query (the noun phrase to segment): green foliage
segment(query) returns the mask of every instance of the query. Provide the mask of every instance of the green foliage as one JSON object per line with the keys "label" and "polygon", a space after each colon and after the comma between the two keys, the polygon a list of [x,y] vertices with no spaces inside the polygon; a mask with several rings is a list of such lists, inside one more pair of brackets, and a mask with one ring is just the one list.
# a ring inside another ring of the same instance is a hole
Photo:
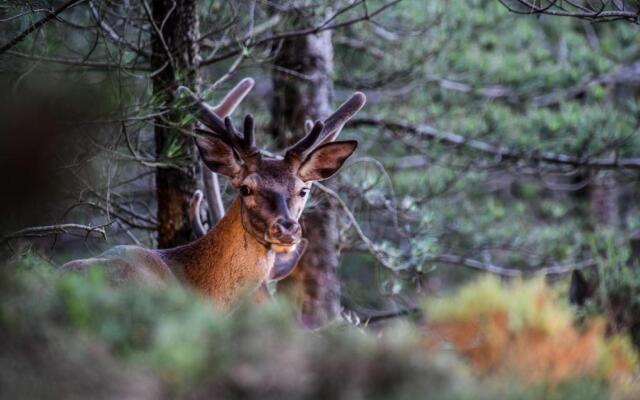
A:
{"label": "green foliage", "polygon": [[[32,258],[25,258],[4,269],[1,278],[0,326],[6,344],[4,360],[34,360],[26,348],[39,347],[38,353],[61,354],[39,367],[42,371],[37,377],[31,372],[16,376],[0,372],[0,383],[10,379],[16,388],[28,387],[25,382],[49,385],[51,391],[62,393],[81,386],[64,384],[71,364],[77,380],[82,378],[82,370],[106,376],[114,371],[125,372],[121,388],[126,394],[137,389],[132,380],[171,394],[173,398],[210,398],[213,394],[225,398],[336,398],[409,399],[427,396],[436,399],[477,399],[498,397],[508,399],[558,398],[604,398],[609,391],[608,386],[599,380],[566,381],[556,386],[525,385],[517,387],[489,377],[479,380],[470,376],[466,367],[452,358],[449,351],[442,352],[425,349],[422,335],[414,325],[393,323],[374,334],[339,325],[317,332],[302,332],[293,324],[292,311],[286,304],[274,302],[258,307],[245,304],[231,314],[222,314],[198,296],[172,285],[161,288],[132,285],[116,289],[108,287],[97,270],[81,275],[59,275]],[[435,301],[428,308],[434,321],[457,315],[464,317],[494,307],[509,307],[522,327],[537,323],[554,330],[549,321],[566,317],[546,313],[536,314],[530,300],[543,287],[541,282],[514,287],[513,292],[505,292],[497,282],[486,279],[475,286],[481,290],[459,296],[464,305]],[[100,380],[92,390],[96,393],[111,388],[112,380]],[[57,374],[59,381],[42,381]]]}
{"label": "green foliage", "polygon": [[[637,27],[627,23],[591,24],[568,18],[529,18],[511,14],[495,0],[402,1],[368,22],[334,30],[336,103],[355,88],[371,94],[364,114],[433,128],[509,148],[525,156],[548,151],[585,157],[638,157],[640,115],[636,91],[620,85],[593,83],[575,96],[572,91],[596,77],[615,72],[620,64],[635,62],[640,54]],[[591,170],[574,171],[519,161],[509,162],[463,146],[456,148],[425,137],[369,127],[347,130],[342,136],[360,140],[359,154],[376,158],[357,161],[337,179],[336,187],[378,252],[400,272],[372,267],[378,259],[363,251],[361,238],[351,229],[352,221],[342,215],[344,297],[356,305],[379,309],[411,303],[423,288],[436,290],[470,278],[463,269],[428,261],[433,254],[451,253],[523,270],[572,262],[596,256],[600,280],[590,314],[608,315],[617,326],[628,326],[640,312],[640,276],[623,237],[640,227],[635,186],[624,187],[627,205],[621,212],[621,229],[603,239],[595,233],[587,191],[579,188],[604,176]],[[383,332],[380,340],[346,327],[308,335],[296,331],[288,305],[279,304],[257,309],[247,305],[232,316],[217,314],[203,299],[174,286],[160,290],[131,285],[116,291],[106,287],[98,269],[83,277],[60,277],[30,257],[20,261],[18,279],[3,274],[0,324],[11,343],[29,348],[40,339],[45,353],[59,344],[62,353],[93,355],[93,347],[104,349],[110,363],[127,371],[144,371],[179,393],[192,392],[205,398],[213,390],[222,397],[371,397],[414,398],[423,395],[462,397],[479,389],[458,364],[419,352],[419,334],[410,328]],[[184,146],[192,142],[176,130],[193,122],[193,116],[180,109],[185,101],[167,104],[167,92],[150,95],[154,74],[136,54],[108,38],[83,37],[77,27],[96,24],[87,7],[75,7],[65,14],[69,25],[51,21],[15,49],[28,54],[105,63],[104,69],[54,64],[51,75],[41,74],[49,62],[19,58],[6,65],[14,92],[41,79],[48,88],[61,78],[98,86],[108,108],[100,106],[100,121],[120,121],[124,124],[104,124],[102,135],[87,138],[90,164],[105,174],[84,181],[109,183],[95,186],[96,196],[71,196],[74,200],[112,199],[125,207],[104,206],[110,221],[110,210],[153,215],[153,185],[133,179],[150,165],[180,167],[188,163]],[[233,72],[225,88],[245,73],[267,82],[272,72],[274,42],[248,48],[262,37],[291,29],[298,12],[310,24],[325,19],[326,3],[306,0],[296,2],[296,13],[283,13],[281,24],[245,41],[250,26],[258,27],[280,10],[280,4],[235,4],[211,0],[200,2],[203,59],[238,49],[246,59],[236,66],[234,58],[202,67],[204,98],[217,99],[220,91],[206,87],[229,71]],[[530,300],[541,283],[505,291],[498,282],[483,279],[454,299],[434,301],[427,309],[435,321],[453,316],[464,319],[496,308],[509,314],[509,327],[516,334],[529,325],[553,332],[558,320],[569,321],[572,311],[561,301],[539,311]],[[604,398],[610,387],[601,381],[587,379],[547,388],[506,389],[496,385],[501,398]],[[150,121],[169,107],[174,107],[172,137],[156,150]],[[268,143],[269,110],[261,95],[242,105],[258,115],[259,143]],[[150,31],[114,26],[124,39],[148,48]],[[35,21],[29,12],[24,18],[6,17],[6,32],[18,33]],[[357,4],[332,22],[341,23],[356,15],[365,4]],[[129,144],[141,158],[154,163],[133,169]],[[117,16],[118,6],[96,3],[101,14]],[[67,218],[92,221],[93,213],[79,214],[76,208]],[[385,2],[376,0],[365,3],[370,12]],[[190,71],[176,70],[176,79],[182,82]],[[121,140],[120,129],[127,128],[131,142]],[[620,181],[637,178],[611,172]],[[557,184],[579,189],[557,189]]]}
{"label": "green foliage", "polygon": [[640,306],[640,270],[637,259],[632,258],[629,246],[621,237],[612,232],[603,232],[602,234],[593,238],[591,246],[598,266],[597,273],[598,286],[597,290],[598,304],[611,306],[611,302],[625,300],[624,306],[631,308]]}
{"label": "green foliage", "polygon": [[[436,399],[478,398],[469,394],[480,389],[447,357],[432,357],[414,350],[419,346],[420,334],[410,326],[398,327],[379,338],[347,327],[338,327],[319,333],[300,332],[293,322],[291,309],[285,304],[274,302],[261,307],[245,305],[230,315],[220,314],[208,302],[175,285],[154,288],[132,284],[118,289],[107,287],[97,269],[87,274],[59,276],[46,267],[31,268],[32,259],[26,259],[10,267],[19,269],[15,277],[6,267],[2,276],[3,289],[0,310],[0,329],[9,341],[27,341],[24,345],[10,348],[8,359],[29,359],[30,355],[20,350],[29,343],[32,332],[52,338],[63,334],[68,349],[84,354],[97,344],[109,351],[102,355],[131,373],[142,373],[156,377],[167,390],[180,396],[210,397],[212,393],[227,398],[351,398],[355,397],[409,399],[427,392]],[[41,367],[45,370],[64,367],[51,362]],[[52,347],[48,340],[32,338]],[[38,380],[36,375],[22,378]],[[52,385],[56,382],[39,382]]]}
{"label": "green foliage", "polygon": [[454,297],[450,297],[430,300],[426,303],[428,316],[435,321],[447,319],[472,319],[476,316],[498,312],[507,314],[510,329],[516,332],[526,327],[534,327],[544,332],[552,332],[558,330],[559,325],[565,326],[572,318],[568,304],[560,299],[544,299],[540,296],[551,296],[553,292],[548,292],[542,279],[516,282],[506,287],[497,279],[491,276],[485,276],[472,283],[461,288]]}
{"label": "green foliage", "polygon": [[[147,368],[152,366],[162,375],[184,381],[201,369],[205,360],[201,347],[208,346],[211,331],[215,326],[216,317],[211,306],[179,287],[171,285],[162,291],[143,288],[131,284],[116,291],[107,287],[99,268],[92,269],[85,275],[72,275],[60,277],[47,271],[45,267],[23,271],[23,264],[19,264],[18,284],[23,285],[21,296],[33,295],[5,305],[1,309],[5,321],[17,321],[19,330],[27,321],[21,319],[22,315],[34,314],[45,321],[50,318],[77,334],[98,338],[108,344],[109,351],[139,366]],[[182,328],[189,326],[188,331]]]}
{"label": "green foliage", "polygon": [[425,308],[430,319],[427,331],[427,341],[433,346],[451,346],[460,353],[479,374],[501,377],[498,382],[511,378],[523,383],[528,389],[514,394],[515,398],[536,397],[535,393],[548,392],[548,397],[555,398],[561,394],[573,398],[579,394],[599,398],[607,393],[607,382],[618,389],[617,394],[638,392],[638,387],[633,380],[639,368],[638,356],[626,335],[608,334],[600,317],[582,321],[579,327],[575,323],[575,317],[565,297],[559,297],[559,293],[541,279],[517,281],[502,283],[496,277],[488,276],[466,285],[454,293],[441,298],[425,300]]}
{"label": "green foliage", "polygon": [[[635,157],[640,146],[637,92],[622,85],[593,83],[577,96],[573,91],[597,77],[616,72],[620,64],[629,64],[638,59],[637,27],[627,23],[591,24],[569,18],[530,18],[512,14],[494,0],[458,0],[435,4],[417,1],[400,3],[392,12],[381,15],[379,22],[389,34],[381,35],[379,26],[364,26],[347,32],[348,38],[360,38],[390,56],[383,57],[336,42],[336,80],[344,89],[377,87],[374,98],[365,109],[366,114],[407,124],[425,124],[443,133],[450,132],[511,149],[525,156],[548,152],[587,157]],[[600,173],[518,161],[510,162],[464,147],[456,148],[428,138],[389,129],[360,128],[358,137],[365,147],[363,153],[380,160],[389,172],[392,188],[379,184],[377,194],[387,199],[360,200],[348,192],[349,203],[369,238],[382,244],[392,263],[408,274],[399,278],[398,304],[415,289],[423,271],[431,271],[446,283],[469,275],[451,267],[425,262],[428,255],[449,252],[525,271],[556,264],[570,264],[590,257],[589,239],[595,223],[589,204],[588,182],[600,179]],[[621,209],[621,236],[639,227],[635,205]],[[389,228],[391,217],[379,212],[394,199],[404,232],[411,240]],[[350,188],[359,187],[361,174],[351,173],[342,177]],[[381,279],[373,290],[380,290],[387,280]],[[416,167],[401,164],[420,160]],[[621,181],[628,178],[612,172]],[[368,222],[378,218],[379,224]]]}
{"label": "green foliage", "polygon": [[637,258],[633,256],[628,242],[615,231],[604,231],[590,239],[591,249],[597,266],[595,270],[582,271],[587,296],[585,305],[577,310],[586,316],[597,315],[602,315],[606,318],[609,329],[613,332],[629,334],[636,348],[640,348],[640,271]]}

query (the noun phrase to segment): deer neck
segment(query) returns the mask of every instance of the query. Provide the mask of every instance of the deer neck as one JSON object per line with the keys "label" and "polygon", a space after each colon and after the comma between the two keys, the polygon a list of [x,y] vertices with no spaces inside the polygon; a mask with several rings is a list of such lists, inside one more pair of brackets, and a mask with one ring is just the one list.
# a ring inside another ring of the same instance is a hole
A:
{"label": "deer neck", "polygon": [[225,307],[231,304],[243,291],[250,292],[258,288],[267,278],[274,262],[274,253],[243,229],[240,199],[236,198],[225,215],[214,228],[201,238],[189,244],[162,252],[163,256],[175,274],[188,284],[211,298],[218,304]]}

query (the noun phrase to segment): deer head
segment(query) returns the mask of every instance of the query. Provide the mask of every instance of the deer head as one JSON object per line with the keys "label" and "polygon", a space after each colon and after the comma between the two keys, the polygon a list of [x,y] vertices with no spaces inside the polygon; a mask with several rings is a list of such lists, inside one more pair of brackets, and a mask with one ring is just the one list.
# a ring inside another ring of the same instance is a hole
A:
{"label": "deer head", "polygon": [[233,186],[237,189],[240,196],[243,228],[261,243],[278,253],[293,252],[302,239],[301,227],[298,221],[305,206],[312,182],[327,179],[336,173],[357,147],[357,141],[335,141],[345,123],[362,108],[366,100],[364,94],[357,92],[323,122],[319,121],[306,126],[306,136],[284,151],[284,156],[267,156],[255,144],[254,119],[250,114],[245,117],[241,135],[236,129],[230,118],[221,118],[199,99],[189,92],[197,111],[197,117],[206,128],[198,130],[197,144],[202,158],[209,169],[216,173],[227,176]]}

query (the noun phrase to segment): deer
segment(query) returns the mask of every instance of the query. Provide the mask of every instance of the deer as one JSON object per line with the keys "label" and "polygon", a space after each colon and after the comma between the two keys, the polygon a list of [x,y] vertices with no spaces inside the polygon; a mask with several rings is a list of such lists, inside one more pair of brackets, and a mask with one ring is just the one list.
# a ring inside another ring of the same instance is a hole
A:
{"label": "deer", "polygon": [[285,150],[282,156],[268,153],[256,147],[254,117],[249,113],[244,119],[242,133],[238,132],[228,115],[252,85],[245,85],[243,90],[236,88],[222,101],[230,104],[211,107],[187,88],[178,89],[191,101],[194,113],[201,126],[197,128],[195,141],[203,162],[210,171],[227,177],[237,194],[222,219],[202,237],[188,244],[168,249],[149,249],[132,245],[117,246],[97,257],[84,260],[71,261],[62,267],[66,270],[81,270],[93,264],[99,264],[106,269],[110,281],[118,283],[136,279],[155,285],[171,280],[176,280],[209,298],[219,307],[227,310],[244,295],[256,294],[266,281],[283,279],[292,272],[307,246],[299,220],[306,204],[313,182],[325,180],[335,175],[357,148],[357,140],[336,141],[338,136],[347,122],[364,106],[366,99],[364,93],[356,92],[324,121],[306,122],[303,137]]}

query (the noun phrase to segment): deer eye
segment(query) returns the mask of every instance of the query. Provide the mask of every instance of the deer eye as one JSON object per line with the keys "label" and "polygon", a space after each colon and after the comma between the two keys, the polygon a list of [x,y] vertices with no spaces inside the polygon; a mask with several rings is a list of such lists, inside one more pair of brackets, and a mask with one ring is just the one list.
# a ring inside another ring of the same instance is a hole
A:
{"label": "deer eye", "polygon": [[304,188],[299,192],[300,197],[305,197],[307,194],[309,190],[310,189]]}
{"label": "deer eye", "polygon": [[241,195],[244,196],[248,196],[252,194],[252,190],[246,185],[242,185],[239,190]]}

